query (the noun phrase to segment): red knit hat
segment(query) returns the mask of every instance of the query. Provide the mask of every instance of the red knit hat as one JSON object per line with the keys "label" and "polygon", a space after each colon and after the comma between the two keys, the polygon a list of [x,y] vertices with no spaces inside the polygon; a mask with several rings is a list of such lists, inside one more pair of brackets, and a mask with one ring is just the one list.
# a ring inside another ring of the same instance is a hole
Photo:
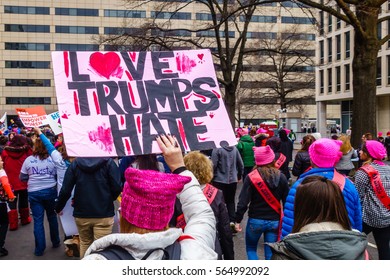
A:
{"label": "red knit hat", "polygon": [[190,177],[164,173],[152,170],[140,170],[129,167],[125,172],[125,176],[126,180],[122,194],[121,209],[122,216],[130,223],[140,228],[152,230],[160,230],[166,227],[173,214],[176,196],[183,188],[185,184],[191,181]]}
{"label": "red knit hat", "polygon": [[317,166],[321,168],[327,168],[334,167],[339,160],[342,156],[342,152],[340,150],[341,144],[342,146],[342,141],[337,140],[333,140],[326,138],[321,138],[312,143],[309,148],[309,155],[312,162]]}
{"label": "red knit hat", "polygon": [[254,147],[253,146],[255,161],[256,165],[261,166],[266,165],[274,161],[275,157],[275,155],[273,151],[270,146],[266,145],[268,146]]}

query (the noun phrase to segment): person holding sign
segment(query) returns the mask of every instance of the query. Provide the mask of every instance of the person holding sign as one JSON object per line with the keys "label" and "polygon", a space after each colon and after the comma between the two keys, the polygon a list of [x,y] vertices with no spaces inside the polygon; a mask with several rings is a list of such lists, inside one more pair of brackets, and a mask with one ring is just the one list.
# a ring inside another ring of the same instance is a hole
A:
{"label": "person holding sign", "polygon": [[[269,145],[254,148],[254,152],[256,167],[247,177],[244,181],[244,184],[240,194],[236,215],[236,231],[242,231],[240,224],[247,209],[249,204],[248,220],[246,228],[245,239],[247,256],[249,260],[258,260],[257,248],[260,237],[264,234],[264,238],[265,242],[277,242],[279,230],[281,226],[281,218],[282,212],[281,201],[284,203],[288,194],[289,188],[288,182],[284,174],[275,167],[275,154]],[[265,260],[271,259],[272,254],[268,245],[264,245]]]}
{"label": "person holding sign", "polygon": [[377,247],[379,256],[379,260],[390,260],[390,180],[390,167],[382,162],[386,155],[386,150],[381,142],[374,140],[367,140],[362,146],[360,152],[360,158],[363,162],[362,167],[356,172],[355,179],[355,183],[362,203],[363,213],[363,230],[367,235],[372,231]]}

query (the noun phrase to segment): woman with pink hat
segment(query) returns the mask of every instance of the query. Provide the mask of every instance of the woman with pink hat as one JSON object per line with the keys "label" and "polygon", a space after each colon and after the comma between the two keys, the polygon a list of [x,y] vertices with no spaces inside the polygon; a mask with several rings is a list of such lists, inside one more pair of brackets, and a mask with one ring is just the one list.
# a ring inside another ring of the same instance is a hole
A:
{"label": "woman with pink hat", "polygon": [[356,172],[355,183],[362,203],[363,217],[363,231],[367,234],[372,232],[378,249],[379,260],[390,260],[390,167],[381,161],[386,157],[386,151],[383,145],[379,142],[375,140],[367,140],[363,145],[359,153],[363,163],[362,167]]}
{"label": "woman with pink hat", "polygon": [[[236,231],[242,231],[240,224],[249,206],[248,217],[245,234],[246,252],[249,260],[258,260],[257,249],[259,240],[264,233],[264,241],[270,243],[276,242],[278,238],[279,229],[281,225],[281,201],[284,203],[289,191],[289,187],[288,182],[284,174],[279,170],[274,167],[275,159],[275,154],[269,145],[261,147],[253,147],[256,165],[254,170],[248,175],[244,182],[240,195],[236,213]],[[272,253],[269,245],[264,245],[265,260],[271,259]]]}

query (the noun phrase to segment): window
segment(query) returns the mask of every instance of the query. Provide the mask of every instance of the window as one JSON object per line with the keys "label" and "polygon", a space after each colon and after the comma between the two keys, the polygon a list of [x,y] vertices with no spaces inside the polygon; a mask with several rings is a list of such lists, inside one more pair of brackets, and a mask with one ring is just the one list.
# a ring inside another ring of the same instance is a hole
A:
{"label": "window", "polygon": [[390,55],[387,55],[387,84],[390,85]]}
{"label": "window", "polygon": [[44,33],[50,33],[50,26],[48,25],[27,25],[9,24],[5,24],[5,31],[10,32],[25,32]]}
{"label": "window", "polygon": [[104,30],[104,34],[110,35],[111,34],[116,34],[120,35],[125,34],[139,34],[142,32],[144,32],[144,30],[140,28],[131,28],[113,27],[105,27]]}
{"label": "window", "polygon": [[302,17],[282,17],[282,18],[281,22],[287,24],[314,24],[316,22],[314,18]]}
{"label": "window", "polygon": [[5,68],[21,68],[32,69],[30,68],[37,69],[50,69],[50,62],[48,61],[5,61]]}
{"label": "window", "polygon": [[[253,15],[251,18],[251,22],[269,23],[276,23],[277,21],[277,17],[275,16],[267,16]],[[245,21],[245,17],[244,16],[240,16],[240,21],[243,22]]]}
{"label": "window", "polygon": [[6,86],[10,86],[33,87],[50,87],[51,85],[51,80],[49,79],[6,79],[5,82]]}
{"label": "window", "polygon": [[55,26],[55,32],[57,33],[61,33],[80,34],[99,34],[99,29],[98,27],[94,27],[72,26]]}
{"label": "window", "polygon": [[277,33],[271,32],[247,32],[247,38],[250,39],[276,39],[277,37]]}
{"label": "window", "polygon": [[315,40],[315,34],[305,33],[282,33],[281,36],[282,39],[294,40],[298,40],[313,41]]}
{"label": "window", "polygon": [[50,8],[48,7],[40,7],[20,6],[4,6],[4,13],[23,14],[34,14],[49,15],[50,13]]}
{"label": "window", "polygon": [[88,9],[70,8],[55,8],[55,15],[59,15],[76,16],[95,16],[95,17],[99,16],[99,10],[97,9]]}
{"label": "window", "polygon": [[341,35],[337,35],[336,38],[336,60],[340,60],[341,58]]}
{"label": "window", "polygon": [[[203,31],[200,31],[196,32],[196,36],[199,37],[215,37],[215,31],[213,30],[207,30]],[[228,36],[229,34],[229,38],[234,38],[235,36],[235,32],[233,31],[229,31]],[[224,31],[220,31],[219,35],[222,37],[225,37],[225,33]]]}
{"label": "window", "polygon": [[350,90],[350,65],[348,64],[344,66],[345,74],[345,90],[348,91]]}
{"label": "window", "polygon": [[328,38],[327,40],[328,52],[328,62],[332,62],[332,38]]}
{"label": "window", "polygon": [[376,84],[377,86],[381,86],[382,84],[382,72],[381,57],[378,57],[377,60],[377,69]]}
{"label": "window", "polygon": [[345,33],[345,58],[349,58],[350,56],[350,31],[349,31]]}
{"label": "window", "polygon": [[154,36],[164,37],[165,36],[182,37],[191,37],[191,32],[186,30],[179,30],[163,31],[158,30],[154,29],[151,31],[151,35]]}
{"label": "window", "polygon": [[51,98],[49,97],[6,97],[6,104],[12,105],[15,104],[39,104],[50,105],[51,103]]}
{"label": "window", "polygon": [[320,79],[320,94],[323,94],[324,92],[324,71],[322,70],[319,71]]}
{"label": "window", "polygon": [[377,37],[379,41],[382,37],[382,25],[380,22],[377,26]]}
{"label": "window", "polygon": [[320,64],[323,64],[324,62],[324,41],[321,41],[319,42],[320,46]]}
{"label": "window", "polygon": [[99,45],[95,44],[56,44],[55,47],[56,51],[99,51]]}
{"label": "window", "polygon": [[339,92],[341,91],[341,70],[340,66],[337,66],[336,69],[336,91]]}
{"label": "window", "polygon": [[163,12],[153,11],[151,12],[151,16],[152,18],[161,19],[173,19],[186,20],[190,20],[191,18],[191,13],[183,12]]}
{"label": "window", "polygon": [[5,49],[8,50],[23,50],[42,51],[50,51],[50,44],[48,43],[14,43],[6,42],[5,45]]}
{"label": "window", "polygon": [[130,18],[146,18],[146,11],[138,10],[115,10],[105,9],[104,12],[104,16],[107,17],[111,17]]}
{"label": "window", "polygon": [[196,13],[196,20],[208,21],[212,21],[212,17],[211,14],[207,13]]}
{"label": "window", "polygon": [[320,19],[319,34],[322,35],[324,34],[324,12],[322,11],[320,11],[320,16],[319,14]]}
{"label": "window", "polygon": [[332,32],[332,17],[329,13],[328,16],[328,32]]}
{"label": "window", "polygon": [[328,79],[328,94],[331,94],[332,92],[332,68],[328,68],[330,69],[327,69]]}

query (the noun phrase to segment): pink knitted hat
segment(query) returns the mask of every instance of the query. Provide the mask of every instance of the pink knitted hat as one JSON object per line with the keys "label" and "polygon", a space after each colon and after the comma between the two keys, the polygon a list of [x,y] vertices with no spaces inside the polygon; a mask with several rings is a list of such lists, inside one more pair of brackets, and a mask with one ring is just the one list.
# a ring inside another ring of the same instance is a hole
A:
{"label": "pink knitted hat", "polygon": [[309,148],[309,155],[312,162],[317,166],[321,168],[325,168],[334,167],[339,160],[342,156],[342,152],[340,150],[341,144],[342,146],[342,141],[337,140],[333,140],[326,138],[321,138],[312,143]]}
{"label": "pink knitted hat", "polygon": [[255,132],[258,134],[263,133],[267,133],[268,131],[262,128],[260,128]]}
{"label": "pink knitted hat", "polygon": [[248,129],[244,128],[238,128],[236,131],[238,136],[241,137],[245,135],[248,135]]}
{"label": "pink knitted hat", "polygon": [[270,146],[266,145],[266,146],[257,147],[253,147],[255,160],[256,165],[261,166],[266,165],[270,163],[275,160],[275,155],[273,151]]}
{"label": "pink knitted hat", "polygon": [[173,214],[176,196],[183,188],[185,184],[191,181],[191,177],[182,176],[174,174],[169,174],[151,170],[140,170],[129,167],[125,172],[125,176],[126,180],[122,194],[121,209],[122,216],[130,223],[140,228],[152,230],[160,230],[166,227]]}
{"label": "pink knitted hat", "polygon": [[386,150],[383,145],[383,144],[376,140],[367,140],[365,143],[367,150],[370,156],[374,159],[379,160],[383,160],[383,158],[385,158],[387,154]]}

